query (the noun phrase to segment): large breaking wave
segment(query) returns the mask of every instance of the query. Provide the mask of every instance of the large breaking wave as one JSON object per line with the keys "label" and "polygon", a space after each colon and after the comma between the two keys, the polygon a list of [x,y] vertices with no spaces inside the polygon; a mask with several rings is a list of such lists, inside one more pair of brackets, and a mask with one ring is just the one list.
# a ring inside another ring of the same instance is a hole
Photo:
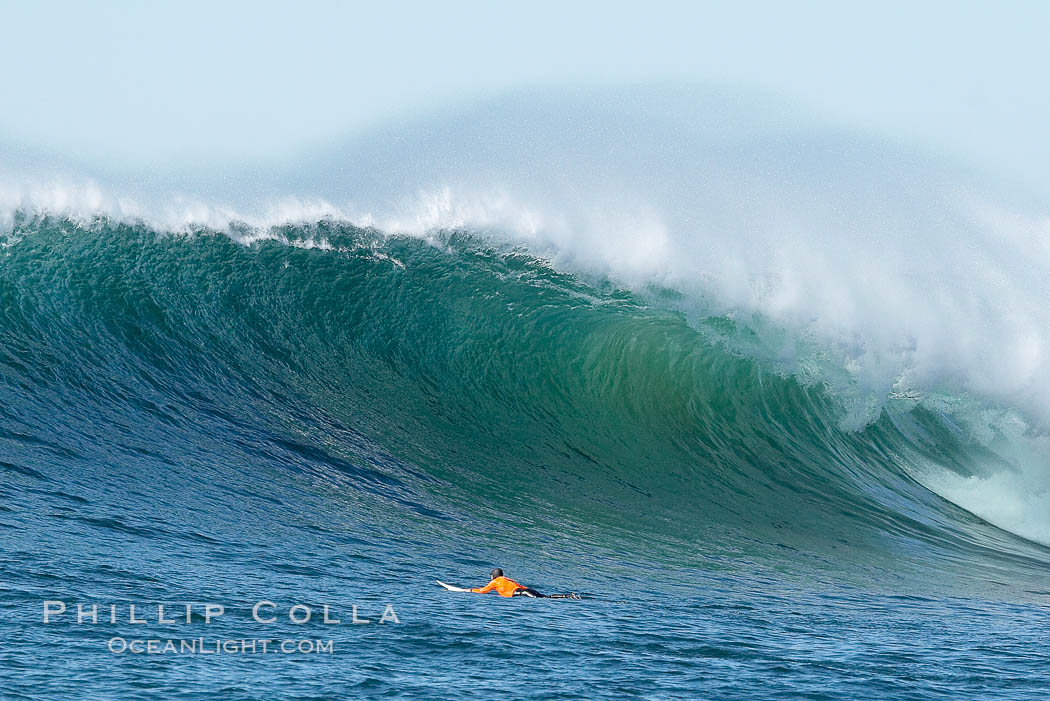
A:
{"label": "large breaking wave", "polygon": [[675,538],[738,543],[752,539],[829,553],[840,547],[897,556],[917,540],[946,562],[965,552],[1043,560],[1043,553],[969,515],[1041,544],[1050,544],[1050,452],[1045,432],[1050,425],[1050,226],[1044,212],[928,156],[833,130],[757,102],[661,90],[562,97],[517,96],[437,119],[398,125],[281,173],[143,178],[138,182],[10,167],[0,180],[4,230],[0,251],[6,443],[30,455],[133,440],[134,426],[151,425],[160,435],[199,430],[191,417],[210,416],[207,440],[256,433],[351,475],[349,487],[381,495],[413,518],[440,519],[455,511],[508,513],[534,524],[587,524]]}

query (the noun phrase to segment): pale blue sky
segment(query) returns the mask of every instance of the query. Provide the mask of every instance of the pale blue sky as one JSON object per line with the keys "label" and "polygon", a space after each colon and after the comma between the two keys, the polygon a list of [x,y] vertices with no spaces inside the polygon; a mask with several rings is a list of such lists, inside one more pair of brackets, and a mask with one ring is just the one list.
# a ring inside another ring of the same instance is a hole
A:
{"label": "pale blue sky", "polygon": [[91,162],[132,165],[287,158],[301,149],[367,129],[384,121],[522,87],[610,84],[656,80],[713,82],[773,93],[829,120],[946,152],[1050,196],[1050,41],[1050,3],[881,2],[877,3],[802,2],[798,3],[534,2],[501,5],[488,2],[423,3],[255,2],[102,3],[0,2],[0,77],[0,143],[23,144]]}

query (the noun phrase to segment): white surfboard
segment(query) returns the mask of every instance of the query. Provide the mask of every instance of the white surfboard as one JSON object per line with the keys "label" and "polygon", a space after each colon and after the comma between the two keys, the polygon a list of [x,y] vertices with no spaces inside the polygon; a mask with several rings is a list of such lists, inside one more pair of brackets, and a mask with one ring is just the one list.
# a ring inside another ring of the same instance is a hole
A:
{"label": "white surfboard", "polygon": [[470,592],[470,588],[464,588],[451,585],[443,582],[439,580],[436,580],[438,584],[447,590],[457,592]]}

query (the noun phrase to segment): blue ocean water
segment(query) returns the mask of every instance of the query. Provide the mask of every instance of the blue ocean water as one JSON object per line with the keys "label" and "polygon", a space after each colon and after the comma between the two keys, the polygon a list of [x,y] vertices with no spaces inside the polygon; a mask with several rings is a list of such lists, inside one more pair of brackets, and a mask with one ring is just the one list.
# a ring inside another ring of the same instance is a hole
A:
{"label": "blue ocean water", "polygon": [[[207,229],[178,234],[112,219],[19,214],[0,254],[0,584],[3,590],[0,689],[6,698],[333,698],[350,696],[586,698],[1044,698],[1049,683],[1047,548],[989,524],[919,482],[912,467],[935,464],[958,475],[974,475],[998,455],[995,443],[970,434],[952,407],[897,398],[859,427],[829,383],[809,380],[755,353],[755,327],[730,314],[694,315],[668,290],[631,291],[610,281],[562,272],[545,259],[466,231],[444,231],[430,241],[327,220],[281,228],[251,243]],[[582,600],[507,599],[446,592],[434,580],[479,587],[493,566],[543,592],[581,592]],[[98,621],[77,620],[77,606],[98,607]],[[224,611],[205,619],[209,603]]]}

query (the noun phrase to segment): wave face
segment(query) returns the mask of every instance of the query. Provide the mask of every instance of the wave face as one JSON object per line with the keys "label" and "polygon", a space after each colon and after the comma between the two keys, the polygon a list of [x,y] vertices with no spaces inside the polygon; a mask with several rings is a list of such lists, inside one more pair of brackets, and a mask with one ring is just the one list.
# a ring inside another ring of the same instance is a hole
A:
{"label": "wave face", "polygon": [[1001,519],[1035,541],[1046,536],[1045,522],[1023,520],[1039,513],[1011,502],[1010,487],[994,493],[1002,474],[1017,478],[1025,441],[1039,445],[1013,413],[989,413],[960,398],[891,396],[875,420],[859,427],[852,424],[854,396],[839,397],[816,370],[807,378],[767,359],[765,330],[726,315],[691,317],[681,311],[679,295],[662,288],[641,294],[558,271],[524,249],[497,245],[467,232],[445,232],[429,240],[394,236],[333,221],[274,228],[248,246],[220,233],[173,234],[102,218],[87,222],[51,217],[21,217],[5,245],[0,283],[5,452],[28,472],[54,472],[53,460],[121,462],[146,456],[167,465],[197,465],[207,444],[243,445],[262,474],[291,463],[341,476],[340,488],[387,505],[369,514],[382,529],[405,523],[513,519],[540,541],[566,527],[586,538],[615,538],[689,560],[697,542],[710,551],[734,552],[742,547],[775,559],[777,547],[808,553],[842,571],[861,561],[888,572],[935,567],[975,573],[1046,562],[1046,553],[958,509]]}

